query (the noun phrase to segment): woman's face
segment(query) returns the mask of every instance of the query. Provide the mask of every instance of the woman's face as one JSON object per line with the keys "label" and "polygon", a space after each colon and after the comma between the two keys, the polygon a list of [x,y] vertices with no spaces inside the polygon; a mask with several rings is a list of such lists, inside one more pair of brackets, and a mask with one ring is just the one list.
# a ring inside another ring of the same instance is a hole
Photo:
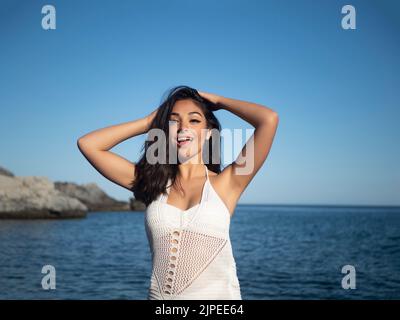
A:
{"label": "woman's face", "polygon": [[[200,107],[199,107],[191,100],[178,100],[175,104],[169,118],[170,143],[177,149],[179,160],[179,162],[187,162],[190,158],[194,162],[199,163],[202,153],[202,150],[205,140],[209,138],[210,130],[207,129],[207,123],[204,115]],[[201,156],[199,157],[193,157],[197,155]]]}

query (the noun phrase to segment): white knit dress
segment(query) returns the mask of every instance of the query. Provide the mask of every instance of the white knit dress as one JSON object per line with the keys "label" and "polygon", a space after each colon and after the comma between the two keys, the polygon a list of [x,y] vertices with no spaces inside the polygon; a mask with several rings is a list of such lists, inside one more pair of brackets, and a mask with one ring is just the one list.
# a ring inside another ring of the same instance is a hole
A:
{"label": "white knit dress", "polygon": [[[145,225],[152,256],[152,271],[149,290],[147,298],[151,300],[204,300],[241,300],[240,286],[236,271],[236,264],[234,258],[229,235],[230,219],[230,213],[226,206],[212,186],[209,180],[207,167],[205,165],[206,181],[203,187],[200,203],[185,211],[167,203],[166,195],[162,194],[146,208]],[[171,179],[167,186],[167,196],[170,191]]]}

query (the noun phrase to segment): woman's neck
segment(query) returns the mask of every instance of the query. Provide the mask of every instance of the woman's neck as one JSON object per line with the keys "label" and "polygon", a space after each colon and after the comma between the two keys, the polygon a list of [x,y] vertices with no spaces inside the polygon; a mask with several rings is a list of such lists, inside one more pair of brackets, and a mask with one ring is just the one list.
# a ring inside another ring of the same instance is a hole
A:
{"label": "woman's neck", "polygon": [[203,163],[196,164],[189,163],[185,164],[180,164],[178,167],[178,177],[182,180],[190,180],[196,178],[204,176],[205,164]]}

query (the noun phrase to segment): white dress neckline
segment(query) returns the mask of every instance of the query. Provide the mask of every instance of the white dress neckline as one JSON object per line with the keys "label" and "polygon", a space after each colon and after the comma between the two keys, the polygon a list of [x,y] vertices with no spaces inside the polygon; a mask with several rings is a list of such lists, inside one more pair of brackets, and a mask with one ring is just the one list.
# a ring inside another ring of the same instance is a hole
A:
{"label": "white dress neckline", "polygon": [[159,213],[162,209],[162,215],[165,219],[167,224],[170,223],[166,217],[170,214],[176,217],[177,213],[179,216],[180,224],[182,228],[187,226],[195,219],[198,214],[203,208],[206,201],[209,189],[209,180],[208,169],[205,164],[206,177],[206,181],[205,181],[202,189],[201,198],[199,203],[185,210],[183,210],[173,205],[167,203],[168,197],[170,192],[171,182],[170,178],[168,182],[167,193],[167,197],[162,193],[157,205],[157,210]]}
{"label": "white dress neckline", "polygon": [[208,167],[205,164],[205,170],[206,180],[204,183],[202,188],[200,202],[185,210],[179,208],[171,204],[167,203],[169,197],[171,185],[171,179],[168,180],[168,186],[166,190],[167,191],[167,195],[166,197],[163,193],[160,200],[163,204],[171,208],[183,213],[191,211],[196,208],[197,208],[203,203],[204,199],[204,195],[207,187],[207,183],[209,183]]}

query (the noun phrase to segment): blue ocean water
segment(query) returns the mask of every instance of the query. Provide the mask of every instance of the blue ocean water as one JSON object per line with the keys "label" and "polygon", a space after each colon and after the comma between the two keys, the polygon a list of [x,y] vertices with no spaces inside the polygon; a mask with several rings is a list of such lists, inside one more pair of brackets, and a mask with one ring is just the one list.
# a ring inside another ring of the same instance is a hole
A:
{"label": "blue ocean water", "polygon": [[[243,299],[400,299],[400,207],[346,207],[238,205],[231,221],[231,238]],[[100,212],[89,213],[87,219],[50,221],[46,220],[0,220],[0,299],[146,299],[151,269],[151,257],[144,227],[144,214],[129,212]],[[56,290],[42,290],[41,281],[44,276],[41,272],[44,265],[53,265],[56,269]],[[356,271],[356,288],[344,290],[341,284],[344,276],[341,272],[343,265],[353,265]]]}

